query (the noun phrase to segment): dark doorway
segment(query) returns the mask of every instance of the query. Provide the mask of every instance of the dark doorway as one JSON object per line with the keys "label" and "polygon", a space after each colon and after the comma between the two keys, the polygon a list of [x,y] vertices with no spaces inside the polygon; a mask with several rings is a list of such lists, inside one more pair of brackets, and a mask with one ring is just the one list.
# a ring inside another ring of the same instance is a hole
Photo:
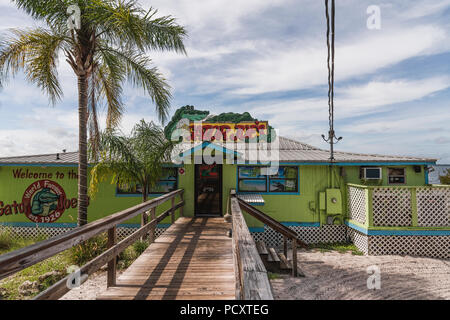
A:
{"label": "dark doorway", "polygon": [[210,165],[204,164],[197,164],[195,167],[195,212],[196,216],[220,216],[222,212],[222,165],[214,164]]}

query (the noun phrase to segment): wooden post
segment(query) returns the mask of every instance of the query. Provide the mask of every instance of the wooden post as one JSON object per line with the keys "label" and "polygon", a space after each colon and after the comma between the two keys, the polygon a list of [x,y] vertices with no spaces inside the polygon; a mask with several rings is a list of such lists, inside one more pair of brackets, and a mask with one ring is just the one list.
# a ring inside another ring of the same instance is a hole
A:
{"label": "wooden post", "polygon": [[171,206],[172,210],[171,211],[171,223],[174,224],[175,222],[175,209],[174,211],[175,203],[175,197],[172,197],[171,202]]}
{"label": "wooden post", "polygon": [[366,225],[368,227],[372,227],[373,225],[373,190],[372,188],[368,188],[367,190],[366,188],[366,212],[367,216]]}
{"label": "wooden post", "polygon": [[287,260],[288,254],[288,247],[287,240],[286,236],[283,236],[283,240],[284,254]]}
{"label": "wooden post", "polygon": [[[156,239],[156,224],[152,224],[151,228],[150,229],[150,243],[153,243]],[[150,220],[153,221],[156,217],[156,208],[152,208],[150,211]]]}
{"label": "wooden post", "polygon": [[[180,207],[180,217],[184,217],[184,205]],[[182,203],[184,200],[184,191],[180,193],[180,199]]]}
{"label": "wooden post", "polygon": [[294,237],[294,239],[292,239],[292,255],[293,266],[292,273],[293,277],[297,277],[298,273],[297,260],[297,241]]}
{"label": "wooden post", "polygon": [[[113,259],[108,262],[107,277],[107,287],[115,286],[116,284],[116,268],[117,268],[116,264],[117,256],[114,256]],[[108,230],[108,241],[107,245],[109,249],[110,248],[114,246],[117,242],[117,233],[116,226],[113,227],[109,229]]]}
{"label": "wooden post", "polygon": [[418,226],[418,215],[417,196],[417,190],[416,188],[412,188],[410,189],[411,201],[411,207],[412,217],[411,226],[416,227]]}
{"label": "wooden post", "polygon": [[[141,227],[147,224],[148,222],[148,212],[143,212],[141,215]],[[145,241],[147,239],[147,235],[143,235],[140,240],[143,241]]]}

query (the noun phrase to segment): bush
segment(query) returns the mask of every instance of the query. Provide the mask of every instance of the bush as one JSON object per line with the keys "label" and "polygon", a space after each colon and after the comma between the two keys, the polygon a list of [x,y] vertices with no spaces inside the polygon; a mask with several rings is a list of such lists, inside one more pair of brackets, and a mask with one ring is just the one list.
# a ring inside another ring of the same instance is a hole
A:
{"label": "bush", "polygon": [[72,248],[71,247],[70,257],[73,264],[80,266],[82,266],[91,260],[96,257],[107,249],[107,245],[108,239],[105,233],[98,236],[93,237],[86,241]]}
{"label": "bush", "polygon": [[450,184],[450,169],[447,169],[447,173],[441,176],[440,175],[440,180],[441,184]]}
{"label": "bush", "polygon": [[133,244],[133,248],[136,254],[136,256],[140,256],[147,248],[149,245],[150,244],[146,241],[138,241]]}
{"label": "bush", "polygon": [[0,252],[7,251],[12,247],[13,241],[11,237],[10,231],[7,229],[1,228],[0,231]]}

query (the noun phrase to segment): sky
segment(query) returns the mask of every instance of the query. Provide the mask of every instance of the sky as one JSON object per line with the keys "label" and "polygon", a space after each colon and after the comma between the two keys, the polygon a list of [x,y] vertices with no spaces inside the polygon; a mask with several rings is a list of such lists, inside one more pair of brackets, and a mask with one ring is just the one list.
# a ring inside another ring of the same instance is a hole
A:
{"label": "sky", "polygon": [[[139,0],[144,8],[158,8],[158,15],[172,15],[186,28],[189,36],[186,41],[187,55],[165,52],[147,52],[153,62],[165,76],[172,88],[171,115],[181,106],[192,105],[201,110],[210,110],[212,114],[247,111],[260,120],[267,120],[280,134],[323,148],[329,148],[320,136],[328,131],[326,26],[324,2],[317,0]],[[394,1],[336,0],[335,108],[335,132],[344,139],[335,147],[341,151],[414,156],[438,159],[438,163],[450,165],[450,0],[398,0]],[[0,157],[19,155],[76,151],[78,138],[77,89],[75,74],[62,58],[59,64],[59,75],[64,93],[63,99],[53,106],[39,89],[28,83],[23,75],[19,74],[0,89]],[[141,119],[157,122],[153,102],[140,90],[126,85],[124,92],[125,112],[120,128],[126,133]],[[3,36],[9,28],[27,28],[38,24],[7,0],[0,0],[0,32]],[[367,28],[367,21],[373,14],[366,11],[372,4],[380,8],[380,29]]]}

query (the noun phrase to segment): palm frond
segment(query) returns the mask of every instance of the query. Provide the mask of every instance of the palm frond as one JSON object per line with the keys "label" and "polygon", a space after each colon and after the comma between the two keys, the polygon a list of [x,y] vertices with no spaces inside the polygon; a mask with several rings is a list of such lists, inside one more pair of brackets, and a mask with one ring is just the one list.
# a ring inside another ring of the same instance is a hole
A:
{"label": "palm frond", "polygon": [[111,129],[104,131],[101,135],[101,147],[99,161],[94,167],[91,172],[91,181],[90,192],[92,197],[95,193],[99,183],[106,177],[113,177],[110,183],[118,183],[124,185],[139,184],[143,186],[154,186],[161,176],[164,163],[170,162],[170,155],[172,151],[173,145],[170,141],[166,140],[162,128],[152,122],[148,123],[142,119],[133,129],[129,136],[124,136],[116,130]]}
{"label": "palm frond", "polygon": [[122,116],[124,109],[121,97],[123,92],[122,84],[125,79],[125,67],[120,59],[118,59],[116,55],[111,54],[106,51],[100,51],[99,65],[95,70],[99,84],[101,97],[105,97],[107,104],[107,117],[106,121],[107,128],[112,128],[118,125]]}
{"label": "palm frond", "polygon": [[98,50],[103,51],[115,56],[121,63],[125,67],[123,71],[133,86],[138,87],[142,87],[146,93],[150,96],[155,105],[157,114],[160,121],[164,122],[167,118],[170,107],[170,100],[172,96],[170,91],[170,87],[167,83],[165,79],[156,67],[151,67],[151,60],[144,54],[130,50],[117,50],[110,47],[103,47]]}
{"label": "palm frond", "polygon": [[48,30],[38,28],[36,29],[27,30],[11,29],[12,36],[2,39],[0,46],[0,72],[2,82],[7,80],[9,75],[15,76],[20,70],[24,70],[28,80],[34,83],[48,95],[53,104],[62,97],[62,91],[58,79],[57,66],[59,50],[65,45],[68,39],[66,36],[54,33]]}
{"label": "palm frond", "polygon": [[87,20],[91,21],[96,27],[101,35],[112,43],[121,46],[137,47],[141,50],[147,50],[145,49],[175,51],[181,53],[186,53],[183,41],[187,34],[185,28],[177,24],[175,19],[171,16],[155,17],[158,11],[152,8],[146,11],[134,0],[122,1],[114,1],[92,0],[87,7],[85,15]]}

